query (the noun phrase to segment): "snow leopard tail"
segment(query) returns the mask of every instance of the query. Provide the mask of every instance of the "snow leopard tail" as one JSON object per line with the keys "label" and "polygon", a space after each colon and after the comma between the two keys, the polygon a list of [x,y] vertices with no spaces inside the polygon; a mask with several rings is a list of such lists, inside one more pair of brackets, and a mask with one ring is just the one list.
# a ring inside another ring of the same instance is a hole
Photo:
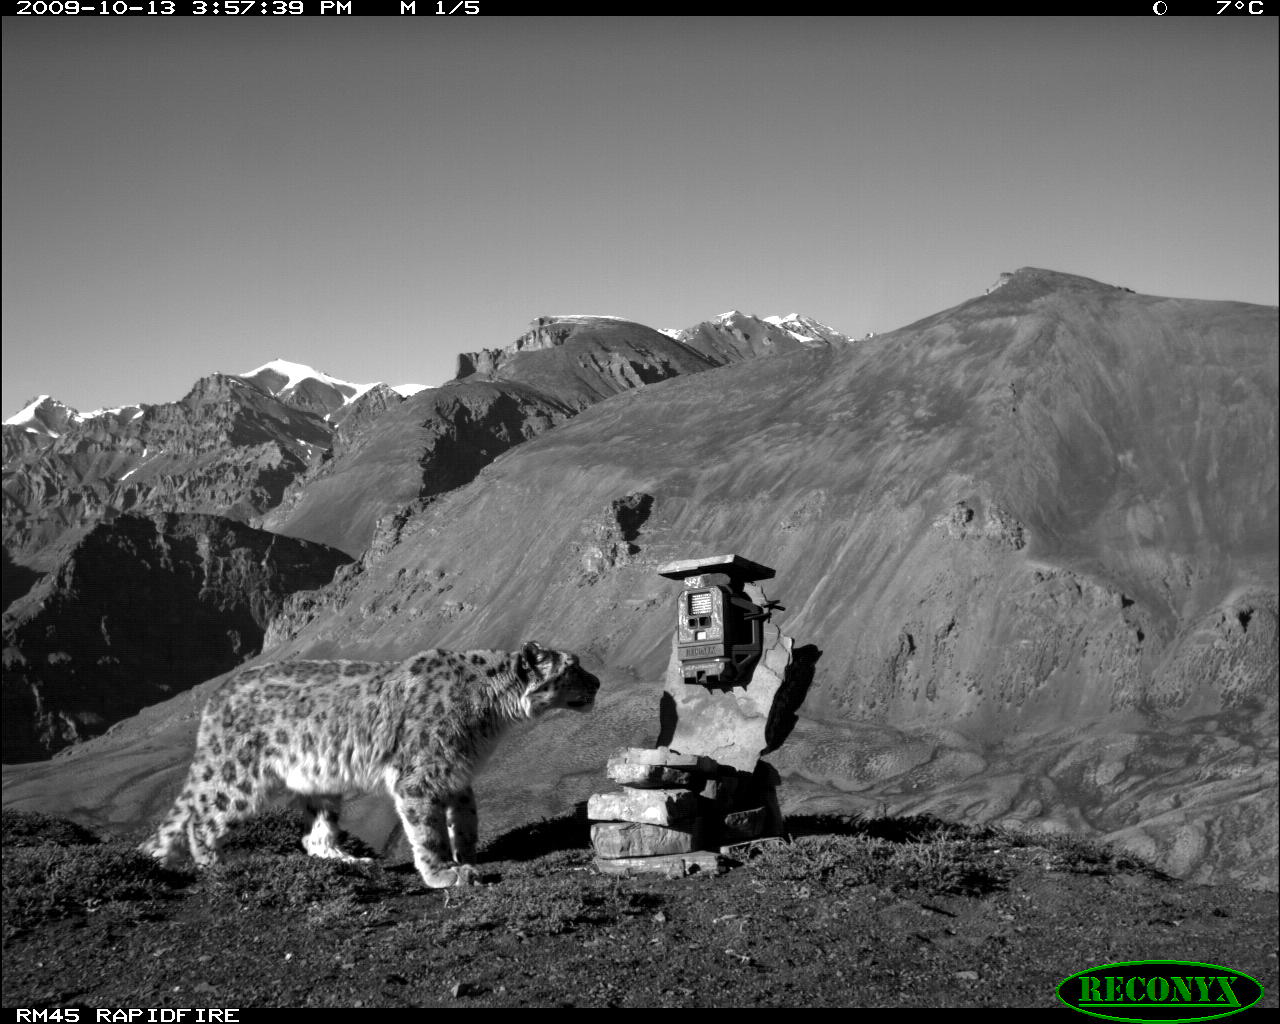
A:
{"label": "snow leopard tail", "polygon": [[196,788],[190,776],[173,806],[152,837],[140,845],[140,850],[167,866],[176,864],[184,851],[189,851],[196,863],[202,865],[212,861],[214,856],[206,829],[200,827],[200,816],[197,810]]}

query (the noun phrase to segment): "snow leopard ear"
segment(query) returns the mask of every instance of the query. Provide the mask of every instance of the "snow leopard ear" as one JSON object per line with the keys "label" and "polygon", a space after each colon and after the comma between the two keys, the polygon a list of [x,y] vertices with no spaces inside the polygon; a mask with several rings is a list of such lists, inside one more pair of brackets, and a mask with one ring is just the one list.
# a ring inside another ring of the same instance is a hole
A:
{"label": "snow leopard ear", "polygon": [[540,644],[535,641],[526,641],[523,645],[521,651],[521,661],[533,674],[537,675],[537,667],[540,662],[545,659],[545,653]]}

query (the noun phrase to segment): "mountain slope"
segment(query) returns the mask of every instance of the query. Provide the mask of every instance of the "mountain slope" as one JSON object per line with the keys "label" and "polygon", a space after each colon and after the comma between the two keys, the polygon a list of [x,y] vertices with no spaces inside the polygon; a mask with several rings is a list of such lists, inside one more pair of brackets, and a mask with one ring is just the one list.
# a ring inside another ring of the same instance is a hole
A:
{"label": "mountain slope", "polygon": [[[504,825],[553,811],[598,789],[612,748],[653,742],[676,589],[652,571],[663,561],[731,550],[776,567],[777,624],[814,658],[814,676],[790,739],[772,756],[791,809],[923,811],[1051,830],[1073,829],[1116,838],[1187,878],[1276,885],[1277,491],[1277,318],[1275,308],[1144,296],[1068,275],[1025,268],[989,294],[857,346],[809,348],[676,379],[601,403],[484,468],[473,482],[406,516],[355,572],[278,628],[279,656],[399,657],[420,647],[504,647],[529,637],[580,651],[606,684],[596,716],[552,742],[533,733],[499,752],[482,781],[482,803]],[[193,693],[76,752],[59,766],[65,781],[92,770],[106,807],[141,809],[176,778],[189,748]],[[57,798],[62,780],[6,773],[6,799]],[[646,514],[623,530],[617,511],[626,500]],[[135,782],[145,734],[154,778]]]}
{"label": "mountain slope", "polygon": [[[457,381],[414,395],[392,414],[379,418],[362,436],[293,484],[277,507],[259,519],[265,529],[322,542],[357,555],[373,543],[377,521],[470,481],[482,468],[509,448],[569,419],[583,409],[618,394],[677,376],[699,373],[731,361],[773,352],[769,349],[695,347],[620,317],[582,316],[540,317],[507,348],[460,354]],[[787,345],[800,344],[788,335]]]}
{"label": "mountain slope", "polygon": [[508,448],[572,417],[577,410],[533,388],[517,383],[470,380],[420,392],[368,424],[364,432],[288,490],[277,505],[258,520],[263,528],[282,535],[314,540],[358,556],[372,543],[378,522],[418,500],[436,495],[470,481],[481,468]]}
{"label": "mountain slope", "polygon": [[[638,678],[619,699],[618,721],[640,723],[666,658],[672,590],[651,568],[667,559],[732,549],[776,566],[781,628],[822,653],[795,734],[774,760],[790,777],[790,795],[822,809],[866,801],[1115,835],[1195,878],[1242,877],[1274,883],[1276,650],[1276,310],[1141,296],[1072,276],[1026,269],[992,293],[851,350],[802,350],[766,364],[746,362],[603,404],[488,468],[474,485],[444,498],[404,525],[398,546],[366,568],[340,605],[306,625],[288,649],[312,653],[393,656],[422,635],[443,646],[515,642],[527,634],[590,651],[608,676]],[[638,533],[639,559],[587,584],[579,560],[611,502],[638,491],[652,495],[652,515]],[[585,766],[609,740],[601,737],[564,766]]]}

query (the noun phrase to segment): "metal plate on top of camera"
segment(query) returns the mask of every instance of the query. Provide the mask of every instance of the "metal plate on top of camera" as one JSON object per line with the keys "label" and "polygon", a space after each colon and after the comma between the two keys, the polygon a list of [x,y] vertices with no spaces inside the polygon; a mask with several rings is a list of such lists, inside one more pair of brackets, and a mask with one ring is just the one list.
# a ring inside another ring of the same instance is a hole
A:
{"label": "metal plate on top of camera", "polygon": [[658,567],[657,572],[663,577],[675,580],[683,580],[689,577],[712,573],[724,573],[738,583],[753,582],[759,580],[772,579],[775,575],[775,570],[762,564],[731,553],[695,559],[689,559],[670,562]]}

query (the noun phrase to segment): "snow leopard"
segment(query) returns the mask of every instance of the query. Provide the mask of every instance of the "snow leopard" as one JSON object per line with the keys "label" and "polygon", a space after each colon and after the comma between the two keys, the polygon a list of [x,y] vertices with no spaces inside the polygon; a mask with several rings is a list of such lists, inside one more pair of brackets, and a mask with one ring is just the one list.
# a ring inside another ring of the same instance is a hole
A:
{"label": "snow leopard", "polygon": [[477,814],[471,780],[509,725],[561,707],[585,712],[592,707],[601,681],[581,666],[578,656],[527,642],[517,652],[425,650],[399,662],[281,660],[236,672],[207,703],[199,726],[195,753],[185,784],[169,814],[142,849],[165,864],[175,863],[184,844],[198,867],[217,862],[220,841],[231,825],[251,815],[284,789],[301,796],[311,827],[302,844],[310,856],[357,861],[339,847],[338,819],[343,797],[385,786],[393,800],[422,880],[433,889],[476,882]]}

